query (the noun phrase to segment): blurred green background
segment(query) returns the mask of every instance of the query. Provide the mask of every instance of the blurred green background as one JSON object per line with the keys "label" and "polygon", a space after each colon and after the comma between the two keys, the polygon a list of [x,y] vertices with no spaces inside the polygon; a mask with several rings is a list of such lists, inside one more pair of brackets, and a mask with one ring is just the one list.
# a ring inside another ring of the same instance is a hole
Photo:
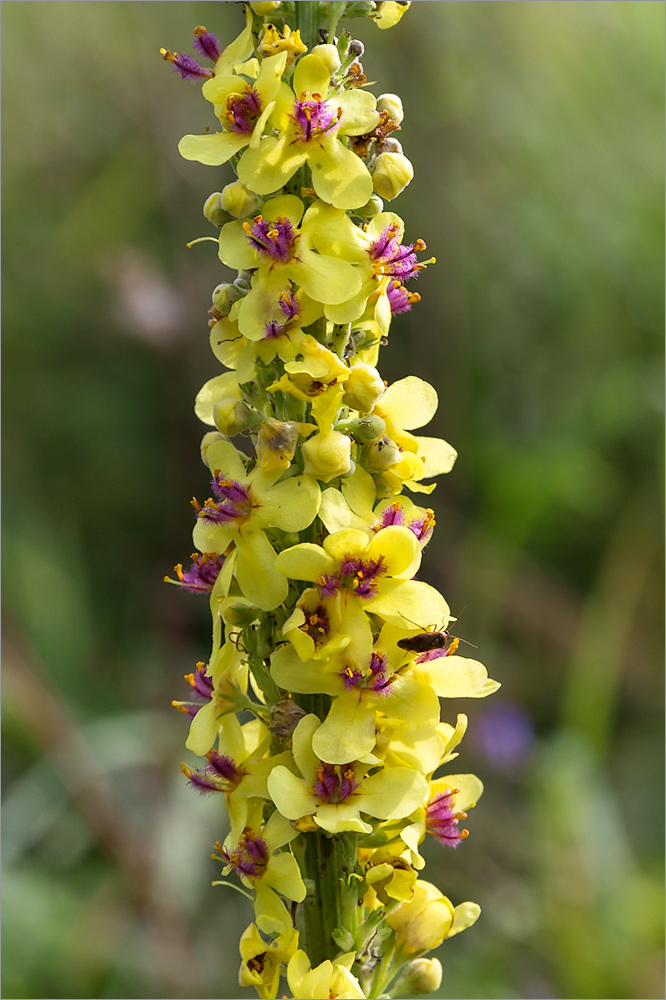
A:
{"label": "blurred green background", "polygon": [[[480,774],[487,793],[468,821],[471,837],[456,854],[432,845],[426,875],[456,901],[475,899],[484,909],[480,924],[438,951],[445,968],[442,998],[649,998],[663,996],[661,450],[663,292],[663,2],[477,2],[415,2],[400,26],[386,33],[358,20],[351,30],[366,43],[365,69],[377,92],[397,90],[407,109],[401,137],[417,178],[396,204],[411,240],[422,237],[439,260],[418,281],[423,302],[394,324],[381,372],[389,381],[412,372],[436,384],[442,406],[430,429],[458,447],[459,462],[433,496],[438,523],[423,573],[463,616],[457,628],[504,686],[490,701],[445,704],[445,719],[467,710],[471,726],[456,767]],[[220,369],[208,350],[208,295],[225,275],[209,243],[186,249],[185,241],[210,231],[200,212],[205,197],[231,179],[228,171],[179,160],[176,141],[213,123],[207,103],[160,60],[159,46],[190,52],[192,28],[202,23],[227,43],[243,26],[238,4],[205,2],[3,2],[4,256],[4,998],[237,997],[238,938],[251,913],[242,897],[209,886],[220,870],[208,854],[225,829],[219,804],[190,792],[179,770],[187,724],[168,704],[186,691],[182,676],[209,653],[207,602],[162,584],[162,576],[191,552],[189,497],[206,489],[191,401],[201,384]]]}

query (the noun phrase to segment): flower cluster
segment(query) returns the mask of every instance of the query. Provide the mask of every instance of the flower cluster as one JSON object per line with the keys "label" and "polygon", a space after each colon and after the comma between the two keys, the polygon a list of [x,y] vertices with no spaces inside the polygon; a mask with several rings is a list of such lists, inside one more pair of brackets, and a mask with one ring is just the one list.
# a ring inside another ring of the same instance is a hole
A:
{"label": "flower cluster", "polygon": [[[195,413],[208,428],[200,447],[210,486],[192,501],[195,518],[191,567],[175,566],[178,586],[208,595],[213,623],[212,656],[187,677],[192,700],[173,703],[191,719],[187,747],[202,763],[181,766],[195,791],[225,798],[231,830],[215,855],[251,899],[255,918],[242,936],[240,982],[267,998],[277,997],[283,974],[294,997],[378,997],[436,990],[442,968],[425,954],[476,921],[480,907],[468,901],[455,906],[434,885],[417,877],[425,863],[419,849],[428,835],[454,849],[468,836],[463,823],[483,790],[475,775],[446,773],[468,721],[442,722],[440,698],[485,697],[498,687],[480,662],[460,654],[448,605],[437,589],[417,578],[423,549],[434,533],[434,512],[406,496],[432,493],[432,478],[451,469],[457,453],[444,440],[412,433],[432,420],[438,404],[434,387],[411,375],[387,386],[375,366],[394,317],[420,300],[410,286],[427,264],[423,239],[406,239],[402,218],[386,207],[411,181],[413,169],[392,133],[400,129],[404,111],[396,94],[374,95],[363,86],[362,45],[343,30],[335,38],[330,16],[369,14],[382,29],[397,23],[409,3],[246,3],[246,28],[226,48],[204,27],[195,28],[196,57],[161,50],[183,79],[201,79],[215,126],[202,135],[186,135],[179,144],[182,156],[214,167],[230,162],[238,177],[207,199],[203,213],[216,228],[219,260],[238,276],[215,287],[209,325],[212,353],[226,370],[213,376],[196,396]],[[325,6],[328,30],[309,38],[306,28]],[[249,447],[232,443],[240,434]]]}

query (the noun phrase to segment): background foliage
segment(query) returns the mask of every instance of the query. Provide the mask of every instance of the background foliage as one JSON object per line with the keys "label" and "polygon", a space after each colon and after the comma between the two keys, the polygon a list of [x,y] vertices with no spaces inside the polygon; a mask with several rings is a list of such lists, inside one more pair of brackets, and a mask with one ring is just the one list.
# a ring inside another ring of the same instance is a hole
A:
{"label": "background foliage", "polygon": [[[478,899],[484,916],[473,932],[442,946],[443,997],[662,997],[662,879],[660,438],[663,241],[663,5],[660,1],[415,3],[399,27],[384,34],[365,22],[351,22],[367,47],[367,78],[402,95],[407,112],[401,137],[417,178],[398,202],[411,239],[422,236],[439,259],[419,280],[423,303],[395,324],[381,372],[389,380],[414,372],[437,385],[442,405],[432,429],[459,448],[460,460],[433,496],[439,525],[422,573],[463,615],[457,628],[504,686],[490,701],[446,706],[472,716],[459,765],[482,776],[487,792],[468,822],[472,837],[456,854],[432,847],[428,875],[454,899]],[[208,243],[186,250],[184,242],[209,230],[198,208],[228,174],[178,159],[177,138],[212,124],[206,102],[159,60],[159,45],[189,51],[192,27],[202,23],[228,42],[243,25],[237,5],[207,2],[10,2],[3,3],[5,608],[4,997],[236,997],[237,939],[250,914],[244,899],[209,886],[219,869],[208,857],[213,841],[225,835],[216,804],[190,793],[178,769],[187,724],[168,705],[186,689],[181,677],[209,650],[205,606],[160,581],[191,550],[189,496],[206,489],[191,401],[202,382],[218,370],[208,348],[206,316],[211,288],[225,276]]]}

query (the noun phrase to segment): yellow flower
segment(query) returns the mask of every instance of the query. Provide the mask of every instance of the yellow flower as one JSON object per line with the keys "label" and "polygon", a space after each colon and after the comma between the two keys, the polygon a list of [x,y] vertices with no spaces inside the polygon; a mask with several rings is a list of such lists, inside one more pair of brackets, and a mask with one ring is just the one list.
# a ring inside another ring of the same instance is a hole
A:
{"label": "yellow flower", "polygon": [[276,754],[266,757],[270,746],[271,736],[265,724],[256,718],[242,727],[235,714],[230,713],[219,728],[218,737],[218,750],[211,749],[206,753],[207,765],[203,770],[193,769],[181,763],[181,770],[188,778],[192,787],[203,794],[218,792],[224,794],[229,815],[231,828],[229,839],[236,842],[247,823],[248,813],[248,800],[256,798],[269,799],[266,782],[269,773],[276,764],[288,762],[288,754]]}
{"label": "yellow flower", "polygon": [[225,865],[222,874],[226,876],[234,870],[243,884],[255,890],[255,917],[258,927],[266,933],[281,933],[292,923],[287,910],[275,893],[295,902],[301,902],[305,897],[306,891],[297,861],[291,853],[277,851],[298,836],[298,831],[277,811],[272,814],[265,825],[261,826],[256,820],[260,819],[260,809],[255,814],[255,822],[245,828],[237,841],[229,836],[223,844],[215,844]]}
{"label": "yellow flower", "polygon": [[204,756],[213,746],[218,735],[224,731],[225,727],[230,726],[235,706],[235,696],[239,690],[243,692],[247,690],[248,668],[247,663],[243,662],[240,654],[234,643],[228,640],[212,655],[207,672],[202,677],[209,678],[208,685],[210,689],[207,702],[200,707],[193,716],[186,744],[187,749],[200,756]]}
{"label": "yellow flower", "polygon": [[373,853],[368,867],[365,874],[366,882],[372,887],[379,897],[385,903],[389,900],[408,901],[413,898],[417,875],[408,862],[398,855],[392,853],[388,847]]}
{"label": "yellow flower", "polygon": [[301,777],[282,764],[272,769],[268,782],[269,792],[281,815],[294,822],[310,816],[316,825],[332,834],[348,831],[372,832],[372,826],[361,819],[361,812],[381,819],[399,819],[409,815],[423,798],[427,785],[422,775],[413,769],[404,767],[385,768],[368,776],[369,765],[354,761],[339,765],[322,762],[311,746],[321,725],[317,716],[309,715],[301,719],[293,734],[293,758]]}
{"label": "yellow flower", "polygon": [[243,987],[254,987],[262,1000],[275,1000],[279,987],[281,963],[289,961],[297,949],[299,934],[293,927],[285,928],[272,942],[267,942],[261,935],[254,922],[242,934],[239,945],[242,962],[239,973],[239,985]]}
{"label": "yellow flower", "polygon": [[467,818],[467,810],[475,806],[483,791],[483,784],[474,774],[458,774],[436,779],[430,782],[426,801],[410,816],[410,822],[400,832],[400,837],[410,850],[412,863],[420,870],[425,864],[418,849],[428,832],[444,845],[455,848],[468,836],[468,831],[459,824]]}
{"label": "yellow flower", "polygon": [[[299,30],[292,31],[286,24],[282,32],[271,24],[265,24],[258,47],[258,53],[266,58],[281,53],[286,53],[287,59],[286,66],[290,67],[298,56],[307,51],[307,46],[302,42]],[[254,12],[264,14],[269,13],[277,4],[253,4],[253,9],[257,6],[264,7],[261,11],[257,10]]]}
{"label": "yellow flower", "polygon": [[354,952],[339,956],[332,961],[324,961],[313,970],[305,951],[297,951],[290,960],[287,970],[288,983],[294,997],[298,1000],[320,1000],[325,997],[334,997],[340,1000],[364,1000],[365,995],[358,981],[350,972],[355,956]]}
{"label": "yellow flower", "polygon": [[259,465],[248,475],[239,453],[229,441],[215,441],[206,450],[205,459],[213,475],[212,487],[216,498],[207,500],[203,507],[193,500],[198,518],[193,534],[195,546],[201,551],[223,553],[232,542],[236,551],[235,575],[243,595],[260,609],[271,610],[283,602],[288,592],[287,582],[275,570],[276,553],[265,532],[266,528],[275,527],[287,532],[298,531],[311,524],[319,509],[320,495],[318,484],[307,476],[294,477],[276,484],[280,471],[265,472]]}
{"label": "yellow flower", "polygon": [[250,221],[231,221],[221,228],[219,239],[219,258],[228,266],[237,270],[259,269],[252,279],[252,288],[244,300],[242,312],[253,309],[254,300],[265,294],[273,301],[289,289],[289,282],[293,281],[314,301],[329,304],[341,303],[360,289],[361,281],[353,265],[346,260],[313,251],[311,245],[318,232],[308,212],[303,220],[303,226],[299,228],[304,208],[302,201],[294,195],[281,195],[266,202],[261,215]]}
{"label": "yellow flower", "polygon": [[429,882],[418,879],[412,901],[401,903],[385,916],[396,935],[396,943],[403,953],[412,954],[429,951],[439,946],[445,939],[453,936],[475,923],[480,913],[480,906],[471,902],[465,902],[454,907],[448,898]]}
{"label": "yellow flower", "polygon": [[264,137],[257,146],[246,151],[238,164],[238,177],[246,186],[262,195],[270,194],[284,186],[303,164],[308,163],[312,172],[312,183],[317,195],[327,203],[344,210],[357,208],[365,204],[372,195],[372,179],[363,161],[350,149],[341,142],[339,137],[367,134],[378,124],[379,116],[375,109],[376,99],[369,92],[355,89],[336,93],[330,100],[326,99],[330,89],[330,72],[327,64],[319,55],[311,54],[299,59],[294,71],[293,91],[284,83],[281,88],[270,121],[280,135]]}
{"label": "yellow flower", "polygon": [[412,676],[403,676],[399,670],[406,656],[397,646],[389,647],[382,653],[379,643],[366,662],[355,660],[348,653],[349,646],[332,657],[323,668],[320,660],[303,663],[293,649],[287,645],[277,650],[272,659],[271,674],[278,685],[286,690],[302,693],[325,693],[333,698],[327,717],[313,738],[313,750],[322,761],[341,765],[350,760],[363,760],[372,752],[376,742],[376,715],[428,727],[436,737],[435,725],[439,720],[440,708],[437,696],[429,685]]}
{"label": "yellow flower", "polygon": [[341,631],[341,621],[338,603],[334,601],[324,604],[317,588],[307,588],[301,595],[294,610],[282,627],[283,634],[291,643],[302,662],[327,659],[334,653],[349,645],[350,636]]}
{"label": "yellow flower", "polygon": [[413,436],[409,431],[429,423],[437,410],[438,400],[436,390],[426,382],[414,376],[409,376],[391,384],[377,402],[372,412],[384,420],[388,437],[401,448],[401,460],[382,475],[385,486],[394,493],[399,493],[403,485],[415,492],[429,493],[435,488],[435,484],[427,486],[421,484],[420,480],[449,472],[453,466],[458,453],[445,441],[438,438]]}
{"label": "yellow flower", "polygon": [[377,369],[364,363],[355,363],[350,368],[349,377],[346,382],[343,402],[348,406],[362,413],[369,413],[373,408],[385,390],[385,386]]}
{"label": "yellow flower", "polygon": [[403,244],[404,222],[395,212],[382,212],[376,215],[363,227],[354,224],[347,214],[319,201],[308,210],[307,224],[312,234],[312,244],[320,253],[339,256],[355,265],[362,283],[356,294],[351,291],[342,304],[329,304],[325,310],[328,318],[339,324],[365,319],[366,313],[373,318],[381,335],[387,335],[392,315],[388,294],[390,281],[407,281],[416,277],[434,258],[419,262],[417,254],[427,247],[421,239],[412,244]]}
{"label": "yellow flower", "polygon": [[203,96],[213,104],[215,113],[224,131],[199,135],[186,135],[179,142],[179,152],[185,159],[197,161],[209,165],[221,165],[240,152],[244,147],[258,144],[269,117],[274,108],[287,58],[286,52],[263,60],[257,78],[252,81],[235,73],[219,72],[204,83],[202,90]]}

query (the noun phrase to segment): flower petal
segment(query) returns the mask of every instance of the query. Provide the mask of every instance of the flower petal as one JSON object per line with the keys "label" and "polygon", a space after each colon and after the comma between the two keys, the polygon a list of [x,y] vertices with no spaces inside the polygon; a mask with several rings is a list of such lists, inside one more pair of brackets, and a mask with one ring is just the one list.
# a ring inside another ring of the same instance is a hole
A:
{"label": "flower petal", "polygon": [[366,833],[372,833],[372,826],[361,819],[359,815],[359,801],[340,805],[328,804],[319,807],[314,818],[318,826],[332,834],[349,831],[354,831]]}
{"label": "flower petal", "polygon": [[386,573],[390,576],[397,576],[415,562],[420,563],[420,548],[415,534],[407,527],[396,525],[392,525],[378,531],[370,543],[365,557],[371,559],[383,558]]}
{"label": "flower petal", "polygon": [[185,159],[199,162],[203,164],[217,166],[225,163],[249,142],[249,136],[225,132],[216,132],[202,135],[190,134],[183,136],[178,145],[179,154]]}
{"label": "flower petal", "polygon": [[236,578],[243,594],[255,605],[263,610],[270,611],[282,604],[286,597],[289,589],[287,580],[275,571],[276,553],[262,530],[244,532],[236,541],[238,553],[236,571]]}
{"label": "flower petal", "polygon": [[247,474],[239,453],[233,444],[229,441],[220,439],[215,441],[207,447],[205,454],[205,460],[212,473],[220,469],[225,476],[244,483],[247,479]]}
{"label": "flower petal", "polygon": [[261,521],[275,526],[287,532],[297,532],[309,526],[316,516],[320,506],[321,494],[317,482],[309,476],[298,476],[286,480],[277,484],[267,491],[261,512]]}
{"label": "flower petal", "polygon": [[437,590],[424,582],[411,580],[407,581],[385,579],[380,581],[377,594],[367,605],[368,609],[379,615],[386,621],[396,625],[418,626],[424,630],[433,625],[441,627],[451,620],[449,606]]}
{"label": "flower petal", "polygon": [[346,147],[335,137],[331,137],[322,145],[311,149],[308,159],[311,168],[313,186],[320,198],[337,208],[346,210],[360,207],[367,203],[373,192],[373,184],[371,175],[362,160],[350,149]]}
{"label": "flower petal", "polygon": [[286,766],[278,765],[270,773],[267,783],[268,790],[271,797],[280,813],[288,819],[295,821],[303,817],[314,813],[316,806],[314,796],[305,780],[296,776]]}
{"label": "flower petal", "polygon": [[375,705],[378,697],[370,695],[363,696],[358,692],[346,692],[335,699],[322,726],[314,734],[312,744],[313,750],[320,760],[334,764],[342,764],[362,758],[372,750],[375,744]]}
{"label": "flower petal", "polygon": [[325,98],[330,86],[330,72],[322,58],[314,53],[302,57],[297,63],[294,71],[293,82],[293,87],[296,98],[300,99],[301,92],[306,92],[310,94],[319,93]]}
{"label": "flower petal", "polygon": [[423,775],[413,769],[405,767],[387,768],[363,780],[360,811],[381,819],[398,819],[409,815],[422,803],[427,793],[427,782]]}
{"label": "flower petal", "polygon": [[415,437],[418,444],[418,457],[423,461],[424,465],[422,474],[423,478],[429,478],[450,472],[457,458],[457,451],[443,439],[430,437]]}
{"label": "flower petal", "polygon": [[340,92],[332,101],[336,108],[342,108],[343,114],[340,122],[339,133],[347,135],[363,135],[375,128],[379,121],[379,114],[376,110],[376,98],[370,92],[358,89]]}
{"label": "flower petal", "polygon": [[429,683],[440,697],[479,697],[488,678],[487,671],[484,665],[478,661],[460,656],[453,655],[439,657],[413,665],[414,672]]}
{"label": "flower petal", "polygon": [[287,577],[316,583],[322,574],[332,572],[335,568],[334,561],[321,546],[310,543],[300,543],[279,553],[274,567]]}
{"label": "flower petal", "polygon": [[258,267],[258,259],[256,251],[249,242],[241,221],[235,220],[224,225],[220,231],[218,256],[223,263],[236,270],[249,270]]}
{"label": "flower petal", "polygon": [[304,248],[300,252],[300,261],[295,261],[290,268],[294,278],[307,294],[316,301],[326,304],[339,304],[356,295],[361,285],[361,280],[355,268],[349,262],[318,254]]}
{"label": "flower petal", "polygon": [[221,374],[206,382],[197,395],[195,401],[194,411],[199,420],[208,425],[215,426],[215,421],[213,416],[215,404],[226,398],[242,399],[242,395],[234,371]]}
{"label": "flower petal", "polygon": [[448,933],[447,937],[452,937],[473,925],[477,920],[481,912],[479,905],[473,902],[468,901],[462,903],[455,907],[452,925]]}
{"label": "flower petal", "polygon": [[385,392],[376,406],[375,411],[382,414],[386,413],[393,422],[400,428],[409,430],[423,426],[433,418],[437,409],[438,399],[436,391],[430,384],[415,376],[409,376],[390,385]]}
{"label": "flower petal", "polygon": [[303,881],[298,863],[292,854],[285,852],[272,856],[262,880],[269,886],[287,898],[296,902],[300,902],[306,897],[306,888]]}
{"label": "flower petal", "polygon": [[283,133],[279,138],[272,136],[264,137],[256,147],[246,149],[239,162],[237,170],[239,180],[251,190],[261,195],[271,194],[283,186],[307,159],[306,152],[300,149],[296,150],[289,145],[287,133]]}

